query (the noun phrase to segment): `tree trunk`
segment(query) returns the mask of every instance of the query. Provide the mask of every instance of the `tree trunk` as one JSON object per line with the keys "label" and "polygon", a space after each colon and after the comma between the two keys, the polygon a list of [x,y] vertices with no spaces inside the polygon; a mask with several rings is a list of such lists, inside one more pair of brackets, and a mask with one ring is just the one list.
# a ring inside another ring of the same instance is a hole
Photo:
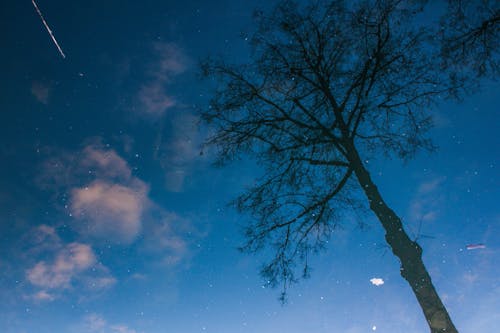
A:
{"label": "tree trunk", "polygon": [[401,275],[410,285],[422,309],[432,333],[447,332],[458,332],[432,283],[431,278],[422,260],[422,249],[416,241],[412,241],[404,230],[401,220],[395,213],[384,201],[378,189],[372,180],[368,171],[364,166],[356,149],[352,143],[348,149],[349,159],[359,183],[363,189],[369,201],[371,210],[375,213],[382,225],[385,231],[385,238],[395,256],[399,258],[401,265],[400,271]]}

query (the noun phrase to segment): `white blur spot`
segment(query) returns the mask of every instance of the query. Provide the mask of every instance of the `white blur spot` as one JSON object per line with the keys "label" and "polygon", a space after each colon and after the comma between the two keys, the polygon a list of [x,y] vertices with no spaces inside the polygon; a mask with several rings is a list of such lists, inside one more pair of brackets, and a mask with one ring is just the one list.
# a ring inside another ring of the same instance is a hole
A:
{"label": "white blur spot", "polygon": [[378,286],[380,286],[384,284],[384,280],[381,278],[373,278],[371,279],[370,280],[370,281],[373,285]]}
{"label": "white blur spot", "polygon": [[372,330],[375,331],[376,331],[377,327],[374,325],[373,327],[372,325]]}

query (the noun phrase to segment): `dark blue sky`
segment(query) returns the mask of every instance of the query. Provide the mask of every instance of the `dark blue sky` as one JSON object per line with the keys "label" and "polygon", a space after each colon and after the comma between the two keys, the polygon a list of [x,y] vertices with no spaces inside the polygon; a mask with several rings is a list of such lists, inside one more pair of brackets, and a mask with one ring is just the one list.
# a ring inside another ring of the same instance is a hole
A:
{"label": "dark blue sky", "polygon": [[[227,208],[226,203],[256,176],[253,162],[244,160],[219,170],[210,165],[211,153],[199,154],[207,129],[199,129],[197,111],[205,106],[211,90],[207,82],[199,81],[197,63],[206,56],[219,54],[234,62],[247,61],[249,54],[247,32],[251,32],[253,8],[266,5],[264,1],[52,1],[37,2],[67,58],[62,58],[29,0],[1,3],[0,8],[0,34],[3,47],[0,56],[0,161],[0,332],[115,332],[119,333],[200,332],[318,332],[420,332],[428,330],[413,294],[399,275],[398,263],[384,244],[382,231],[371,214],[353,215],[332,238],[327,251],[313,259],[312,278],[291,288],[288,305],[282,307],[277,300],[279,290],[269,289],[258,275],[261,256],[246,256],[235,250],[242,242],[240,227],[246,219]],[[402,216],[411,235],[416,237],[419,229],[424,259],[439,292],[461,332],[492,332],[500,323],[499,249],[500,215],[497,204],[499,195],[498,83],[485,83],[483,91],[458,103],[446,103],[431,109],[436,124],[431,134],[440,149],[436,154],[421,154],[404,166],[397,160],[374,159],[367,164],[388,203]],[[466,244],[483,243],[487,248],[469,251]],[[377,287],[369,281],[377,277],[385,282]],[[357,226],[356,217],[367,223],[362,231]]]}

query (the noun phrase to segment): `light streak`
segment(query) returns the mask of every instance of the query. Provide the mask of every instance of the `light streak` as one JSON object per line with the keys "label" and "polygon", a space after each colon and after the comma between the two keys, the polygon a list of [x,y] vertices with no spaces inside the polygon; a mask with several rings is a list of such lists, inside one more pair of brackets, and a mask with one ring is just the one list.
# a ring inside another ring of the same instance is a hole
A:
{"label": "light streak", "polygon": [[49,34],[57,48],[63,59],[66,57],[64,53],[58,43],[53,33],[49,27],[42,14],[35,1],[33,0],[32,1],[32,3],[34,6],[41,19]]}
{"label": "light streak", "polygon": [[480,244],[468,244],[466,247],[467,251],[468,250],[483,249],[487,247],[483,244],[479,243]]}

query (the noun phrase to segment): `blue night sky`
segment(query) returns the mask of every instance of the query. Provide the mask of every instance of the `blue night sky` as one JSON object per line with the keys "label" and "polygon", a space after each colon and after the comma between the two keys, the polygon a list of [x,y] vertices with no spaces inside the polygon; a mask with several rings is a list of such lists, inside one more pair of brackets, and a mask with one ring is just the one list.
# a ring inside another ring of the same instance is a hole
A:
{"label": "blue night sky", "polygon": [[[210,149],[201,154],[201,145],[209,129],[198,127],[198,109],[206,107],[211,90],[210,83],[199,79],[198,61],[210,55],[221,55],[235,63],[249,60],[248,32],[252,31],[252,10],[266,1],[169,1],[147,0],[140,1],[94,0],[81,1],[41,0],[37,3],[67,58],[60,55],[30,0],[1,2],[0,105],[0,331],[8,333],[66,332],[70,333],[251,332],[274,333],[325,332],[425,332],[429,330],[413,293],[399,274],[399,264],[386,247],[378,221],[369,213],[352,214],[330,240],[327,250],[312,259],[312,277],[292,287],[285,307],[278,300],[280,289],[267,288],[258,271],[268,252],[251,257],[236,250],[243,242],[241,227],[248,217],[239,215],[226,205],[259,173],[251,160],[236,162],[225,168],[214,168]],[[483,90],[459,103],[447,102],[431,110],[436,125],[430,133],[440,150],[432,154],[422,153],[407,164],[382,158],[368,161],[368,166],[386,201],[402,217],[411,236],[418,237],[424,250],[424,259],[433,281],[460,332],[493,332],[500,324],[500,242],[498,109],[499,83],[484,82]],[[485,249],[466,250],[467,244],[485,243]],[[383,279],[383,285],[372,284],[372,278]]]}

